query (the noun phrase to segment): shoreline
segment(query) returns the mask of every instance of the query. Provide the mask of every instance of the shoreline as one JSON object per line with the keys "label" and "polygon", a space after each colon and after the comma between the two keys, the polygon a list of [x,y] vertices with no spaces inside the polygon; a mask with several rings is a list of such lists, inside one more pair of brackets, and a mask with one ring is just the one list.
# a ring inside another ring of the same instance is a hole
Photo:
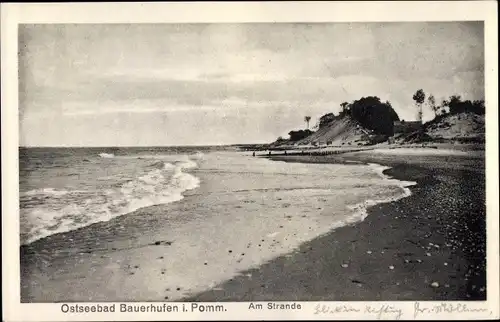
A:
{"label": "shoreline", "polygon": [[[182,215],[187,208],[191,193],[183,201],[165,206],[148,207],[133,213],[71,232],[57,234],[50,238],[54,250],[44,249],[49,242],[43,239],[21,248],[21,298],[23,302],[39,301],[45,295],[32,282],[59,290],[58,301],[66,299],[64,294],[73,294],[71,287],[61,286],[63,282],[80,283],[80,279],[90,268],[95,277],[88,281],[91,290],[99,280],[105,280],[108,273],[114,272],[116,287],[124,288],[122,294],[129,294],[125,290],[151,293],[141,293],[143,297],[156,297],[149,282],[143,285],[144,276],[177,285],[165,285],[171,290],[164,298],[169,301],[179,302],[183,299],[202,301],[266,300],[378,300],[481,299],[485,297],[485,282],[484,257],[481,252],[485,235],[484,222],[473,223],[465,220],[466,225],[477,225],[477,236],[471,239],[480,241],[475,249],[462,251],[462,246],[468,242],[467,236],[459,233],[464,228],[452,225],[452,221],[465,222],[457,214],[481,212],[474,202],[465,205],[457,204],[433,206],[434,198],[446,195],[446,189],[453,189],[449,195],[467,201],[471,193],[479,193],[477,200],[483,199],[484,187],[484,168],[478,167],[478,160],[460,157],[453,162],[442,156],[416,159],[413,155],[406,164],[401,157],[358,154],[353,155],[273,157],[277,161],[309,163],[373,163],[393,167],[380,172],[393,178],[405,181],[415,181],[418,185],[406,187],[413,193],[408,197],[391,202],[378,201],[375,206],[362,207],[366,212],[365,220],[322,233],[311,239],[305,239],[295,248],[256,266],[242,266],[236,275],[199,291],[185,289],[181,282],[184,270],[169,282],[165,278],[176,276],[165,274],[163,260],[174,256],[170,238],[158,224],[151,232],[150,223],[166,223],[164,213],[174,211]],[[59,270],[52,277],[38,274],[39,281],[27,278],[37,271],[37,265],[58,267],[61,261],[66,262],[62,267],[79,269]],[[446,208],[454,215],[437,221],[421,215],[426,212],[436,214]],[[440,229],[447,233],[436,240],[430,237],[434,231]],[[421,286],[431,283],[434,278],[442,285],[437,289]],[[460,180],[466,175],[469,188],[461,189]],[[208,216],[219,212],[204,210],[199,216]],[[447,242],[446,236],[457,242],[444,247]],[[75,294],[74,300],[85,298],[85,294]],[[465,277],[471,277],[471,283],[460,283]],[[139,283],[132,289],[123,282],[126,277],[127,284]],[[183,295],[174,289],[179,286],[186,291]],[[438,245],[439,249],[423,243],[423,241]],[[235,202],[233,211],[239,211],[240,206]],[[143,236],[143,229],[149,229],[148,236]],[[447,270],[443,270],[442,263],[449,263]],[[250,253],[245,250],[246,258],[252,260]],[[413,235],[422,231],[429,236]],[[482,171],[482,177],[471,171]],[[403,212],[399,219],[392,215]],[[417,208],[420,204],[431,210]],[[306,208],[305,213],[317,208]],[[390,298],[399,293],[401,298]],[[404,212],[414,209],[412,215]],[[436,160],[448,160],[439,164]],[[99,276],[94,268],[99,268]],[[119,266],[113,262],[122,262]],[[285,215],[292,214],[285,210]],[[415,196],[417,192],[424,195]]]}
{"label": "shoreline", "polygon": [[[223,159],[216,155],[193,173],[204,183],[182,201],[144,208],[136,212],[65,233],[55,234],[21,249],[21,298],[23,302],[58,301],[133,301],[139,299],[147,301],[178,301],[185,297],[207,290],[247,269],[258,266],[281,255],[290,253],[302,243],[328,232],[332,226],[342,226],[348,221],[358,219],[348,215],[358,216],[358,212],[347,208],[375,195],[365,183],[375,182],[381,190],[374,199],[399,195],[398,182],[384,182],[370,167],[291,164],[286,165],[266,160],[260,160],[231,153],[230,158]],[[213,161],[218,165],[221,160],[245,166],[214,171]],[[334,192],[335,187],[353,189],[353,193],[340,191]],[[267,171],[273,175],[263,175],[261,170]],[[343,183],[346,178],[357,182]],[[330,213],[336,214],[333,223]],[[384,167],[375,167],[380,173]],[[107,285],[99,285],[105,280]],[[342,182],[335,182],[338,177]]]}
{"label": "shoreline", "polygon": [[[412,195],[398,200],[374,205],[367,208],[367,216],[364,221],[335,229],[326,234],[304,243],[295,252],[281,256],[253,269],[248,270],[210,290],[186,298],[185,301],[203,301],[328,300],[332,301],[359,300],[366,301],[389,300],[486,300],[486,262],[485,195],[484,158],[481,166],[477,164],[478,157],[423,156],[406,158],[399,156],[383,156],[364,153],[348,153],[328,156],[270,156],[273,161],[312,163],[376,163],[390,167],[382,173],[398,180],[415,181],[416,185],[408,187]],[[465,190],[461,185],[469,186]]]}

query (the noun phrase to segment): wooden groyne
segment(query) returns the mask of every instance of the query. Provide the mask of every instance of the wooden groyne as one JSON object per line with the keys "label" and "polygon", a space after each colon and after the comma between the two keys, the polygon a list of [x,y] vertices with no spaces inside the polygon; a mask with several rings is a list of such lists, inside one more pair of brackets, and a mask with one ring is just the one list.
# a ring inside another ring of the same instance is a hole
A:
{"label": "wooden groyne", "polygon": [[298,151],[297,150],[291,151],[285,151],[287,150],[281,151],[270,151],[266,154],[260,154],[256,156],[322,156],[335,155],[354,152],[359,152],[373,150],[376,148],[367,148],[365,149],[347,149],[335,150],[313,151],[304,150]]}

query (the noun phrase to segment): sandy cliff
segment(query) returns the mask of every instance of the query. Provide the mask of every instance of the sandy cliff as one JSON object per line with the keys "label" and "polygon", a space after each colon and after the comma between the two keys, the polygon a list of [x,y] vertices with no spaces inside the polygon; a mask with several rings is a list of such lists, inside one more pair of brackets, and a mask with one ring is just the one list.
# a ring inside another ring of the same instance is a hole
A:
{"label": "sandy cliff", "polygon": [[365,129],[357,122],[348,116],[342,118],[338,118],[327,125],[319,129],[314,133],[306,138],[298,141],[298,145],[311,144],[316,143],[320,145],[330,144],[333,145],[351,144],[366,143],[368,138],[367,136],[371,131]]}
{"label": "sandy cliff", "polygon": [[435,122],[429,122],[426,126],[426,131],[429,136],[433,138],[453,139],[470,138],[484,138],[485,132],[485,120],[484,115],[479,115],[471,113],[459,113],[461,114],[448,115]]}

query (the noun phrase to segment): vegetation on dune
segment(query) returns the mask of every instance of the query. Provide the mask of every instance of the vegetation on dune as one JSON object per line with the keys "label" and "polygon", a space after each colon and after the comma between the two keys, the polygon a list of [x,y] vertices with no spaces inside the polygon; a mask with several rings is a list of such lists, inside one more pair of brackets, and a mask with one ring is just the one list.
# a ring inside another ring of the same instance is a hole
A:
{"label": "vegetation on dune", "polygon": [[310,131],[312,130],[307,129],[305,130],[291,131],[288,133],[290,137],[290,139],[288,139],[292,142],[295,142],[305,138],[315,132]]}
{"label": "vegetation on dune", "polygon": [[367,129],[371,130],[374,134],[393,135],[394,131],[394,121],[399,121],[399,117],[389,102],[382,103],[378,97],[374,96],[368,96],[355,101],[349,105],[349,112],[351,117]]}
{"label": "vegetation on dune", "polygon": [[307,129],[309,129],[309,123],[311,119],[311,116],[305,116],[304,118],[304,122],[305,121],[307,125]]}
{"label": "vegetation on dune", "polygon": [[462,101],[460,96],[454,95],[448,100],[443,101],[443,106],[447,106],[450,114],[468,113],[472,113],[480,115],[484,115],[485,111],[484,100],[478,100],[472,101],[468,100]]}
{"label": "vegetation on dune", "polygon": [[[430,105],[431,109],[435,112],[435,118],[431,120],[424,124],[424,128],[428,128],[430,125],[435,124],[443,120],[447,116],[459,114],[464,113],[471,113],[479,115],[485,115],[485,107],[484,100],[476,100],[472,101],[468,100],[462,101],[461,96],[457,95],[453,95],[447,100],[443,100],[440,106],[434,106]],[[436,112],[441,109],[441,114]]]}
{"label": "vegetation on dune", "polygon": [[377,96],[369,96],[367,97],[363,97],[350,103],[344,102],[340,104],[342,109],[338,116],[333,113],[328,113],[320,117],[319,122],[319,129],[329,125],[334,121],[349,116],[363,127],[374,132],[373,134],[393,135],[393,125],[394,121],[398,121],[399,117],[388,101],[384,103]]}
{"label": "vegetation on dune", "polygon": [[334,113],[328,113],[320,117],[319,121],[318,126],[320,129],[325,127],[326,126],[327,126],[337,118]]}
{"label": "vegetation on dune", "polygon": [[[467,100],[463,101],[460,95],[452,95],[447,99],[443,100],[441,104],[437,105],[434,95],[430,94],[427,99],[427,105],[431,111],[433,111],[435,115],[435,119],[430,122],[434,121],[437,119],[442,119],[443,116],[448,115],[453,115],[463,113],[471,113],[479,115],[485,115],[485,109],[484,100],[473,100],[475,101]],[[420,88],[414,95],[413,97],[419,110],[418,115],[420,120],[422,113],[422,108],[425,102],[426,93]]]}
{"label": "vegetation on dune", "polygon": [[438,114],[439,106],[436,105],[436,103],[434,95],[431,94],[428,98],[428,104],[430,108],[435,114],[436,117]]}
{"label": "vegetation on dune", "polygon": [[422,89],[420,89],[416,91],[417,92],[413,95],[413,99],[416,103],[418,110],[418,121],[422,122],[422,118],[423,114],[422,110],[422,106],[425,101],[425,99],[426,95]]}
{"label": "vegetation on dune", "polygon": [[[313,129],[323,129],[336,124],[335,122],[348,117],[358,124],[359,127],[369,131],[370,137],[374,136],[381,137],[385,140],[389,137],[394,135],[394,122],[401,120],[389,101],[382,102],[380,98],[376,96],[367,96],[351,102],[352,103],[344,102],[340,104],[341,110],[337,116],[332,112],[322,115]],[[435,115],[434,119],[424,124],[421,129],[406,138],[411,141],[424,141],[432,139],[424,133],[431,125],[440,123],[446,116],[464,113],[473,113],[479,115],[485,115],[485,109],[484,100],[462,100],[460,96],[456,95],[450,96],[448,100],[443,100],[441,104],[437,104],[435,96],[432,94],[427,95],[423,89],[418,89],[412,97],[415,102],[417,109],[417,117],[420,122],[422,121],[423,111],[424,106],[428,107]],[[279,145],[296,142],[304,139],[316,132],[309,130],[309,123],[312,116],[305,116],[306,130],[295,130],[288,133],[289,139],[278,138],[274,144]]]}

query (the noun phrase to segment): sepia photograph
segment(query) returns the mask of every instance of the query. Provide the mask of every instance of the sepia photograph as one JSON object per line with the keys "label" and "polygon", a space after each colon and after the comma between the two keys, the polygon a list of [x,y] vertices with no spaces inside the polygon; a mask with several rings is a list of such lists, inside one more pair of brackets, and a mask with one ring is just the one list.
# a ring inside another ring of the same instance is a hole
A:
{"label": "sepia photograph", "polygon": [[[303,302],[415,301],[415,315],[440,311],[419,306],[419,301],[441,301],[442,312],[468,312],[466,307],[447,307],[447,302],[478,303],[492,299],[489,291],[487,245],[486,147],[488,142],[485,123],[499,105],[486,99],[485,21],[442,21],[222,22],[21,23],[17,25],[18,137],[18,178],[19,300],[25,304],[59,303],[58,313],[106,312],[151,313],[187,310],[191,312],[226,312],[225,302],[246,302],[247,311],[299,311]],[[395,306],[376,309],[364,308],[365,316],[401,318]],[[317,304],[314,314],[361,310]]]}
{"label": "sepia photograph", "polygon": [[484,56],[483,25],[479,22],[408,23],[93,25],[23,25],[19,27],[20,95],[20,178],[21,297],[23,301],[155,301],[188,299],[209,301],[270,300],[477,300],[486,298],[484,128]]}

